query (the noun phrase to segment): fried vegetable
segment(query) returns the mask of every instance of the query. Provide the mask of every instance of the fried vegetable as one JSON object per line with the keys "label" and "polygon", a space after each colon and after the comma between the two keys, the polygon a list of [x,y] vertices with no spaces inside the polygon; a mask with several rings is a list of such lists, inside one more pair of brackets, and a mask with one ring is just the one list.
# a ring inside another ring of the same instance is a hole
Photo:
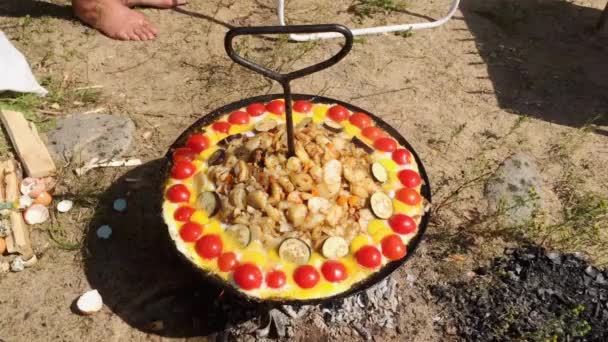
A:
{"label": "fried vegetable", "polygon": [[340,124],[334,121],[327,120],[323,122],[323,127],[330,131],[331,132],[335,133],[339,133],[343,131],[343,126]]}
{"label": "fried vegetable", "polygon": [[237,242],[242,249],[248,246],[252,239],[251,240],[252,235],[250,229],[246,225],[242,224],[235,224],[226,228],[226,232],[233,237],[236,242]]}
{"label": "fried vegetable", "polygon": [[341,183],[342,166],[341,162],[337,160],[333,159],[325,164],[323,171],[323,176],[325,183],[330,184]]}
{"label": "fried vegetable", "polygon": [[226,153],[224,149],[219,149],[212,154],[211,155],[208,160],[208,164],[213,166],[223,164],[226,159]]}
{"label": "fried vegetable", "polygon": [[297,238],[287,238],[280,244],[278,252],[280,257],[284,260],[290,262],[300,265],[306,264],[309,260],[311,255],[311,250],[308,244],[301,240]]}
{"label": "fried vegetable", "polygon": [[266,206],[268,199],[268,195],[266,192],[259,190],[255,190],[257,191],[250,192],[247,196],[247,204],[258,210],[263,210]]}
{"label": "fried vegetable", "polygon": [[212,191],[206,191],[198,195],[197,201],[197,206],[205,211],[209,217],[211,217],[217,214],[221,207],[220,199],[217,193]]}
{"label": "fried vegetable", "polygon": [[362,149],[369,154],[371,154],[374,152],[374,148],[370,146],[357,137],[353,137],[352,139],[352,143],[358,147]]}
{"label": "fried vegetable", "polygon": [[276,128],[277,126],[277,121],[272,119],[263,119],[258,122],[254,125],[254,129],[258,132],[267,132],[272,130]]}
{"label": "fried vegetable", "polygon": [[290,223],[291,222],[294,226],[299,226],[303,224],[306,218],[308,211],[308,209],[306,205],[302,204],[291,204],[289,208],[287,210],[286,217]]}
{"label": "fried vegetable", "polygon": [[243,137],[244,136],[240,133],[237,134],[231,135],[230,135],[221,140],[216,144],[219,146],[226,146],[231,142],[235,140]]}
{"label": "fried vegetable", "polygon": [[293,184],[298,191],[306,192],[311,190],[314,186],[314,182],[312,178],[309,174],[303,173],[299,173],[295,174],[291,174],[290,179]]}
{"label": "fried vegetable", "polygon": [[322,251],[323,256],[329,259],[338,259],[347,255],[349,251],[348,244],[344,238],[336,236],[331,236],[325,240],[322,246]]}
{"label": "fried vegetable", "polygon": [[393,212],[393,207],[392,202],[389,196],[382,192],[378,191],[373,194],[370,198],[370,203],[372,211],[378,218],[385,219],[389,219]]}
{"label": "fried vegetable", "polygon": [[374,162],[371,166],[371,172],[374,179],[379,182],[383,183],[387,181],[388,179],[388,173],[385,167],[381,164],[377,162]]}

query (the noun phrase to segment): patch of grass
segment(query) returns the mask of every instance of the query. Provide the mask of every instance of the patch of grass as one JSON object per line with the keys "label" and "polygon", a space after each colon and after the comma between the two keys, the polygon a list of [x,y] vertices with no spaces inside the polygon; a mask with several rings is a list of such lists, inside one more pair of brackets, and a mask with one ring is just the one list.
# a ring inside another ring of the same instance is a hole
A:
{"label": "patch of grass", "polygon": [[550,342],[567,341],[573,338],[582,338],[591,331],[591,325],[585,320],[580,320],[579,317],[585,309],[585,306],[581,304],[572,309],[567,311],[552,319],[541,329],[533,333],[524,334],[521,338],[521,341],[541,341]]}
{"label": "patch of grass", "polygon": [[414,31],[411,29],[408,30],[395,32],[394,34],[397,36],[404,38],[409,38],[413,36],[415,31]]}
{"label": "patch of grass", "polygon": [[357,0],[349,7],[348,11],[361,19],[366,18],[370,18],[377,14],[385,14],[393,12],[403,11],[406,7],[406,1],[398,0]]}

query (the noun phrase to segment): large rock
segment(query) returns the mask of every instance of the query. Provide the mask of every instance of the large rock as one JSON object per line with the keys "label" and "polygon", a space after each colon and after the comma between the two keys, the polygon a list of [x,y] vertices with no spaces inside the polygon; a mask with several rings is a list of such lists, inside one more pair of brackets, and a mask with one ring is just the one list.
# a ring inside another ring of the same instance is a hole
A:
{"label": "large rock", "polygon": [[545,192],[540,175],[534,162],[530,157],[522,153],[518,153],[508,158],[500,165],[495,173],[488,181],[485,188],[485,196],[487,201],[489,214],[498,214],[500,222],[504,225],[509,226],[514,226],[523,224],[529,221],[538,209],[544,208],[545,198]]}
{"label": "large rock", "polygon": [[48,133],[49,146],[55,160],[59,163],[72,163],[79,166],[95,158],[102,160],[116,158],[123,156],[130,146],[135,127],[130,118],[106,114],[75,114],[59,120],[55,129]]}

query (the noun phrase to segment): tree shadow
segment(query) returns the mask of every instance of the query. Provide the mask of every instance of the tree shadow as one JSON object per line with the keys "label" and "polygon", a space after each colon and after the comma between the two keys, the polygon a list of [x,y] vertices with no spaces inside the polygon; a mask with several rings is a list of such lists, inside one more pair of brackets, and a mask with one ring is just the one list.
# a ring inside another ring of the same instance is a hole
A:
{"label": "tree shadow", "polygon": [[[161,199],[159,177],[162,163],[159,159],[133,169],[122,176],[103,193],[88,230],[83,253],[86,276],[92,288],[97,289],[108,307],[123,320],[136,329],[165,336],[180,337],[222,335],[226,327],[259,316],[261,308],[248,307],[223,295],[223,290],[207,282],[188,264],[180,259],[170,239],[160,213],[160,203]],[[128,205],[127,211],[121,213],[114,211],[111,206],[116,198],[126,198]],[[96,232],[101,225],[111,225],[112,236],[106,240],[98,238]]]}
{"label": "tree shadow", "polygon": [[76,20],[72,12],[72,7],[68,5],[59,5],[43,1],[29,0],[3,0],[0,4],[0,17],[24,17],[28,16],[33,18],[50,17],[58,18],[72,21]]}
{"label": "tree shadow", "polygon": [[[593,32],[602,10],[579,6],[567,1],[555,0],[514,1],[496,0],[462,0],[461,7],[465,21],[475,37],[475,43],[484,63],[470,62],[471,67],[486,64],[500,107],[516,114],[527,115],[550,122],[579,128],[589,124],[608,125],[608,36]],[[487,91],[471,89],[471,93],[487,94]]]}

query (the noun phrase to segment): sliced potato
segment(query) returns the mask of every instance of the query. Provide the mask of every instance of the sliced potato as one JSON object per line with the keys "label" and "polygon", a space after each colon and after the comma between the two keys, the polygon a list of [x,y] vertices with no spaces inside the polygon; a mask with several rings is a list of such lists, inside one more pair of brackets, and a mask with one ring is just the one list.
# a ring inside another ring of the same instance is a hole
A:
{"label": "sliced potato", "polygon": [[370,203],[372,212],[380,219],[387,219],[391,217],[393,212],[393,207],[392,202],[389,196],[382,192],[378,191],[373,194],[370,198]]}
{"label": "sliced potato", "polygon": [[374,162],[371,166],[371,172],[374,179],[379,182],[383,183],[387,181],[388,179],[388,173],[385,167],[381,164],[377,162]]}
{"label": "sliced potato", "polygon": [[276,128],[278,124],[276,120],[270,119],[263,119],[258,122],[254,125],[254,129],[258,132],[267,132]]}
{"label": "sliced potato", "polygon": [[344,238],[336,236],[328,237],[324,242],[322,246],[322,253],[326,258],[331,259],[338,259],[347,255],[349,251],[348,244]]}
{"label": "sliced potato", "polygon": [[325,163],[323,170],[323,175],[324,181],[328,184],[341,184],[342,165],[340,161],[333,159]]}
{"label": "sliced potato", "polygon": [[242,224],[237,224],[227,227],[226,232],[234,238],[241,248],[244,248],[250,244],[252,235],[250,229],[246,225]]}
{"label": "sliced potato", "polygon": [[309,260],[311,256],[311,250],[308,244],[301,240],[297,238],[287,238],[280,244],[278,252],[281,259],[298,264],[299,265],[306,264]]}
{"label": "sliced potato", "polygon": [[220,210],[221,204],[218,194],[212,191],[206,191],[201,193],[200,193],[197,199],[197,203],[198,207],[204,209],[207,214],[210,217],[214,216]]}

